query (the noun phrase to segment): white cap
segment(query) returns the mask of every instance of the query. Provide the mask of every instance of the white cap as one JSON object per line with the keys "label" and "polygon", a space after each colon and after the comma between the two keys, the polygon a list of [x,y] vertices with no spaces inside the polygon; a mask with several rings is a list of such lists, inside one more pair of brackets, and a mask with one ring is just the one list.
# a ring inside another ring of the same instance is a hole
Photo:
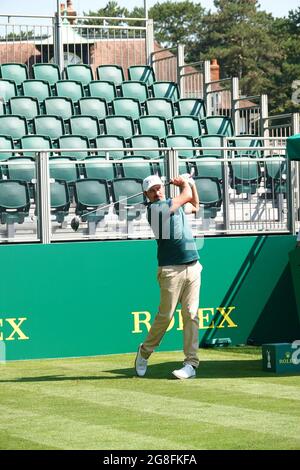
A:
{"label": "white cap", "polygon": [[159,176],[155,175],[150,175],[152,176],[149,176],[143,180],[143,191],[147,192],[152,187],[156,185],[163,185],[163,183]]}

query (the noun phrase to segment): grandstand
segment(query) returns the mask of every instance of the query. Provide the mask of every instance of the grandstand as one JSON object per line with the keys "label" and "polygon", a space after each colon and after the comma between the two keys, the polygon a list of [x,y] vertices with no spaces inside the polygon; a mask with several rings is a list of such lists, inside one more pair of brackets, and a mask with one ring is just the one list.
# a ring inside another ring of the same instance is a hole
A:
{"label": "grandstand", "polygon": [[[7,344],[7,357],[12,359],[103,354],[133,351],[155,312],[157,294],[152,277],[155,267],[153,234],[147,222],[143,197],[139,196],[122,205],[119,200],[141,192],[142,179],[150,174],[158,174],[167,180],[180,173],[193,172],[200,197],[201,208],[198,214],[189,216],[205,268],[200,312],[201,320],[200,343],[204,344],[214,338],[229,336],[232,344],[292,340],[299,327],[292,286],[287,271],[288,253],[295,244],[295,235],[299,228],[299,167],[286,159],[286,137],[300,132],[299,115],[269,116],[267,95],[246,97],[240,94],[238,78],[219,79],[217,60],[189,64],[184,62],[184,44],[174,49],[160,49],[154,40],[152,20],[141,18],[139,26],[130,26],[131,19],[122,19],[126,26],[88,25],[60,12],[46,24],[27,25],[25,15],[13,29],[5,16],[0,15],[0,257],[9,267],[0,298],[1,311],[23,320],[25,333],[14,336],[21,340]],[[83,312],[87,312],[88,320],[94,326],[92,335],[79,344],[76,338],[83,336],[79,325],[72,324],[69,342],[65,342],[65,333],[73,317],[78,323]],[[179,318],[170,328],[169,338],[163,348],[177,350],[181,324]],[[28,288],[34,281],[42,299],[38,304],[29,297]],[[116,328],[116,317],[119,331],[117,344],[111,344],[107,331]],[[81,297],[73,299],[64,296],[64,292],[73,291],[77,286]],[[79,231],[74,232],[70,223],[76,214],[80,219]],[[52,323],[61,326],[55,336],[51,328]],[[281,314],[283,306],[289,321],[282,322]],[[276,289],[279,284],[284,295],[279,300]],[[19,289],[18,300],[12,296],[15,286]],[[268,327],[272,313],[272,332]],[[289,306],[285,305],[284,298],[289,298]],[[102,205],[106,210],[95,211]],[[103,314],[99,319],[99,305]]]}

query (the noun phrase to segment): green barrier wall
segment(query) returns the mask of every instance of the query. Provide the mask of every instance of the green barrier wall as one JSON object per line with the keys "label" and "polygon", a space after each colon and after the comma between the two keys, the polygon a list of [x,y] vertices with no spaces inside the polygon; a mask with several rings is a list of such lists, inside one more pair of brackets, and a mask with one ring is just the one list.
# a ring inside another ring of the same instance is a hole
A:
{"label": "green barrier wall", "polygon": [[[47,245],[0,245],[1,272],[0,293],[0,356],[8,360],[93,355],[132,352],[143,339],[158,307],[159,292],[156,280],[156,242],[152,240],[140,241],[130,241],[63,243]],[[299,337],[300,329],[287,255],[295,246],[295,237],[289,236],[214,238],[205,239],[200,255],[203,266],[202,276],[201,299],[199,311],[200,323],[199,336],[201,344],[214,338],[230,338],[233,343],[289,342]],[[182,325],[178,310],[161,345],[160,350],[177,350],[182,348]]]}

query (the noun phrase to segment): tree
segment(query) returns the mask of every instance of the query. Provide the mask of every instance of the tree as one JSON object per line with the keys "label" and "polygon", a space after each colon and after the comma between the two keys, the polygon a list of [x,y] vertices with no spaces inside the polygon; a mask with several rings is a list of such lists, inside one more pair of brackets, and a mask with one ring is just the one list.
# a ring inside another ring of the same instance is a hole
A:
{"label": "tree", "polygon": [[214,4],[217,9],[215,13],[209,12],[203,19],[202,39],[192,53],[192,58],[199,61],[199,54],[202,59],[218,58],[220,66],[222,77],[238,76],[241,80],[242,92],[247,95],[255,95],[273,91],[274,85],[270,78],[280,72],[278,64],[282,56],[281,51],[274,47],[274,39],[272,28],[274,19],[271,14],[257,10],[258,6],[257,0],[215,0]]}
{"label": "tree", "polygon": [[[100,8],[99,10],[95,11],[84,12],[82,16],[91,16],[119,18],[124,18],[129,16],[129,12],[127,8],[120,7],[116,1],[110,0],[104,8]],[[89,19],[84,22],[84,24],[95,25],[103,24],[103,21],[98,19],[92,20],[94,19]],[[118,25],[123,24],[122,21],[110,20],[114,25]]]}
{"label": "tree", "polygon": [[168,0],[162,3],[157,3],[149,9],[149,18],[154,19],[154,33],[156,41],[161,45],[168,47],[172,47],[179,43],[186,44],[188,48],[196,41],[205,10],[202,7],[200,3],[196,4],[189,0],[186,0],[178,2]]}

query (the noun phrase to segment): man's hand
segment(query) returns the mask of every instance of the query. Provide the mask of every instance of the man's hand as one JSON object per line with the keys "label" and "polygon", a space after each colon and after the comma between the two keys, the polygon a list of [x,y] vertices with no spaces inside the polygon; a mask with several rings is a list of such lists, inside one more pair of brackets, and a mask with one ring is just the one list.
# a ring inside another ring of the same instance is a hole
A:
{"label": "man's hand", "polygon": [[191,187],[195,185],[195,182],[191,175],[189,173],[185,173],[185,174],[180,175],[180,177],[186,180],[190,186]]}
{"label": "man's hand", "polygon": [[179,176],[174,178],[169,181],[176,186],[181,187],[185,186],[188,182],[187,179],[183,178],[183,176],[181,175]]}

